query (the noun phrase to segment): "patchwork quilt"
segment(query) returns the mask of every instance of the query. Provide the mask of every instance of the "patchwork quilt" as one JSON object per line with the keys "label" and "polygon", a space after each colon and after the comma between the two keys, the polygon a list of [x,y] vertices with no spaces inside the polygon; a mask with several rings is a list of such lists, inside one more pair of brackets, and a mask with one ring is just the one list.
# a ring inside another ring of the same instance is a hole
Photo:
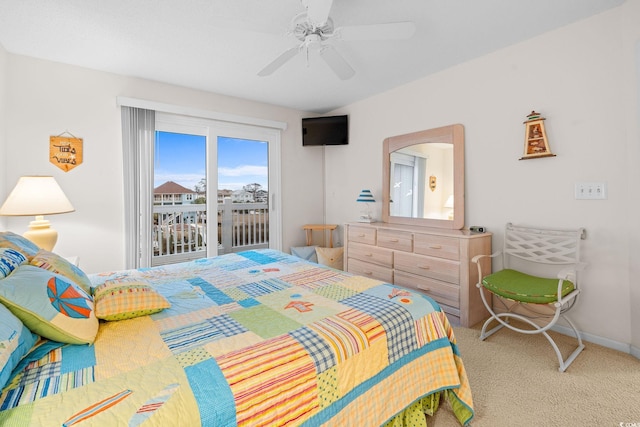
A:
{"label": "patchwork quilt", "polygon": [[428,297],[397,286],[331,269],[273,250],[255,250],[167,266],[90,275],[93,288],[111,280],[133,280],[146,283],[170,302],[170,307],[156,313],[123,320],[101,322],[94,345],[63,344],[41,339],[16,369],[0,397],[0,425],[13,426],[294,426],[380,426],[424,397],[445,394],[460,423],[466,424],[473,418],[473,402],[464,366],[458,351],[451,326],[438,304]]}

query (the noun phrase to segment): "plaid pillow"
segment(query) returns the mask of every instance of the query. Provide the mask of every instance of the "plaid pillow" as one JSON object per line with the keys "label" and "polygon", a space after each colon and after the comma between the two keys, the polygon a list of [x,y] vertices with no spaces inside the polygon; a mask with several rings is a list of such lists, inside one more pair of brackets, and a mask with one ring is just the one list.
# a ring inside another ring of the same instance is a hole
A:
{"label": "plaid pillow", "polygon": [[121,320],[128,319],[151,314],[158,312],[170,307],[170,303],[161,295],[145,282],[137,281],[108,281],[94,289],[94,300],[96,317],[108,321]]}

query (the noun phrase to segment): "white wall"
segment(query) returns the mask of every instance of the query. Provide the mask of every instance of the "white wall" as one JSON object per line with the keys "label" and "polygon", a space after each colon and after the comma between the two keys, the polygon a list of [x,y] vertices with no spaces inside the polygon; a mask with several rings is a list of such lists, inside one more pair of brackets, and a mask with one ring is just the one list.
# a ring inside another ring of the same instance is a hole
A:
{"label": "white wall", "polygon": [[[580,226],[587,228],[588,238],[584,242],[584,259],[590,264],[582,282],[584,292],[572,314],[579,328],[593,338],[605,338],[613,346],[629,351],[629,344],[639,347],[638,314],[632,320],[631,311],[640,305],[637,276],[639,194],[634,184],[638,184],[638,106],[635,67],[635,46],[640,37],[640,2],[636,1],[575,24],[560,29],[332,112],[349,114],[351,122],[350,145],[327,151],[327,218],[328,222],[343,223],[356,219],[359,210],[354,198],[361,188],[370,188],[379,199],[382,186],[382,140],[387,137],[457,123],[464,124],[466,136],[466,226],[483,225],[494,233],[494,250],[501,245],[504,223],[509,222],[563,227]],[[519,161],[524,145],[524,119],[534,109],[544,115],[551,150],[558,157]],[[608,199],[601,201],[574,200],[574,183],[604,180],[608,186]]]}
{"label": "white wall", "polygon": [[[193,90],[10,54],[0,52],[0,71],[6,69],[7,88],[5,96],[0,96],[5,108],[6,138],[4,142],[0,138],[0,149],[6,151],[0,162],[6,181],[4,187],[0,186],[0,199],[4,199],[22,174],[54,175],[76,209],[73,213],[49,217],[60,236],[55,251],[63,255],[79,255],[81,266],[87,273],[124,268],[123,174],[120,111],[115,97],[124,96],[236,115],[286,122],[289,128],[282,133],[282,183],[283,231],[283,250],[304,242],[303,224],[322,221],[322,203],[316,197],[322,190],[321,151],[304,149],[301,143],[301,112],[220,95]],[[48,162],[49,137],[66,131],[84,139],[83,164],[66,173]],[[21,232],[27,228],[30,218],[6,218],[5,226],[12,231]]]}
{"label": "white wall", "polygon": [[[5,49],[0,44],[0,159],[6,159],[5,149],[6,127],[5,113],[6,97],[6,89],[7,85],[6,80],[6,64],[8,55]],[[0,165],[3,165],[0,169],[0,194],[4,194],[2,190],[5,188],[6,173],[4,165],[4,160],[0,160]],[[5,225],[5,221],[4,217],[0,217],[0,230],[4,229]],[[4,197],[0,202],[1,203],[4,201]]]}
{"label": "white wall", "polygon": [[[629,149],[627,159],[629,174],[628,184],[630,201],[629,214],[630,241],[628,255],[630,270],[629,278],[640,278],[640,263],[637,258],[640,251],[640,221],[639,206],[640,192],[636,186],[640,181],[640,170],[638,163],[640,156],[640,39],[635,44],[635,76],[636,86],[635,95],[630,98],[635,99],[636,107],[629,110],[628,129],[629,134],[628,143]],[[640,309],[640,287],[635,280],[630,282],[631,323],[632,327],[631,333],[632,353],[640,359]]]}

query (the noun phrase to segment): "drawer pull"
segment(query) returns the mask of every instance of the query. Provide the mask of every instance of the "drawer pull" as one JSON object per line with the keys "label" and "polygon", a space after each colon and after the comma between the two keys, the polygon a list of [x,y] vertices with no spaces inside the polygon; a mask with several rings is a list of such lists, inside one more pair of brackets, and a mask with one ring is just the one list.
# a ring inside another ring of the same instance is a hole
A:
{"label": "drawer pull", "polygon": [[364,233],[360,233],[359,235],[358,233],[358,237],[365,237],[365,234]]}
{"label": "drawer pull", "polygon": [[440,245],[430,245],[429,248],[432,249],[442,249],[442,246]]}
{"label": "drawer pull", "polygon": [[418,265],[418,268],[425,270],[430,270],[430,266],[424,266]]}
{"label": "drawer pull", "polygon": [[391,238],[393,239],[390,239],[390,242],[396,243],[399,242],[399,239],[395,238]]}
{"label": "drawer pull", "polygon": [[364,271],[363,273],[364,275],[371,276],[373,273],[370,271]]}
{"label": "drawer pull", "polygon": [[368,253],[364,255],[367,257],[371,257],[374,255],[372,253]]}

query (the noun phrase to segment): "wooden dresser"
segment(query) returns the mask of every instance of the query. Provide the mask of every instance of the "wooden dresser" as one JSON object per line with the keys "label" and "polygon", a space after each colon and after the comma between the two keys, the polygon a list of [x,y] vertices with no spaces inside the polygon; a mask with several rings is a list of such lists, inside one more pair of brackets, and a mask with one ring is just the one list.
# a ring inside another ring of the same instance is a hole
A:
{"label": "wooden dresser", "polygon": [[[441,306],[452,324],[468,327],[473,325],[489,316],[482,302],[476,284],[478,280],[477,266],[470,261],[477,254],[491,254],[491,233],[472,233],[467,230],[453,230],[381,223],[350,223],[345,225],[345,270],[350,272],[421,291],[436,300]],[[490,271],[491,265],[490,259],[486,258],[486,265],[482,265],[484,271]]]}

